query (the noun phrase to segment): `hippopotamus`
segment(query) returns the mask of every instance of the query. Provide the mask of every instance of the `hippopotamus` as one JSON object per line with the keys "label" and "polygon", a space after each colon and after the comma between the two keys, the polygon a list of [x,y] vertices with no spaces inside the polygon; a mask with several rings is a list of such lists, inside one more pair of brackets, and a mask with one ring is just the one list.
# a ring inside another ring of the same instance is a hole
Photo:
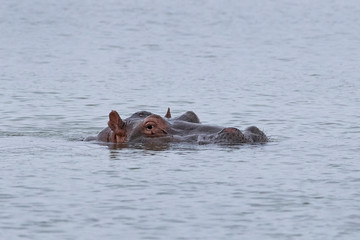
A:
{"label": "hippopotamus", "polygon": [[112,110],[109,114],[108,126],[104,129],[95,137],[90,137],[85,140],[95,140],[103,142],[116,143],[149,143],[190,142],[201,144],[233,144],[256,143],[263,143],[268,141],[268,137],[260,130],[254,126],[246,128],[243,132],[234,127],[224,127],[201,124],[198,116],[194,112],[189,111],[177,117],[172,118],[169,107],[164,117],[147,111],[140,111],[133,114],[129,117],[123,120],[120,116],[117,111]]}

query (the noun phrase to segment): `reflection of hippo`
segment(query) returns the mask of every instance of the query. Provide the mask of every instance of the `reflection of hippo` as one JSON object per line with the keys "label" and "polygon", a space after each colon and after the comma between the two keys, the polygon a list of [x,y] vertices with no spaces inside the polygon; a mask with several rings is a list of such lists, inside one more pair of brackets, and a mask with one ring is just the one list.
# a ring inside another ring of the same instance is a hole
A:
{"label": "reflection of hippo", "polygon": [[255,126],[249,127],[243,132],[236,128],[225,128],[216,126],[212,126],[200,124],[199,117],[193,112],[189,111],[178,117],[172,118],[169,109],[164,118],[146,111],[136,112],[128,118],[124,120],[120,118],[119,114],[115,111],[110,112],[109,116],[108,127],[104,129],[95,137],[90,137],[85,140],[94,140],[107,142],[120,143],[140,142],[147,143],[157,142],[161,143],[172,142],[196,142],[200,144],[214,143],[227,144],[256,143],[268,142],[267,136]]}

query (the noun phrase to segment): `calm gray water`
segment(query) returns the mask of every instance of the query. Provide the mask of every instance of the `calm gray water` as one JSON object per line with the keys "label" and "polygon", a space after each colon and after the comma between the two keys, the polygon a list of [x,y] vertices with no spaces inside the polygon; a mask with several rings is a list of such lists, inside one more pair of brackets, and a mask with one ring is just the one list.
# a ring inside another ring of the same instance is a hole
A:
{"label": "calm gray water", "polygon": [[[358,0],[298,1],[285,0],[263,1],[246,0],[214,1],[85,1],[56,1],[42,0],[24,1],[2,0],[0,6],[0,207],[0,239],[278,239],[360,239],[360,166],[359,162],[360,140],[360,5]],[[108,113],[113,109],[125,117],[141,109],[164,115],[169,106],[175,116],[189,110],[195,111],[203,123],[244,128],[255,124],[273,139],[268,144],[225,147],[210,145],[173,144],[159,148],[115,148],[110,145],[78,141],[84,137],[94,135],[106,126]]]}

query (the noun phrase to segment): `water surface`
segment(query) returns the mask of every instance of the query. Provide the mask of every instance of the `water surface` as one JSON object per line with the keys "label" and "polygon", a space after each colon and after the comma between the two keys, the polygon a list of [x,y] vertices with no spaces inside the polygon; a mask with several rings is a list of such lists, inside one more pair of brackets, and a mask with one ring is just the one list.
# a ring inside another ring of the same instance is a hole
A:
{"label": "water surface", "polygon": [[[285,0],[265,1],[100,1],[13,1],[3,0],[0,9],[0,103],[0,239],[275,239],[358,239],[360,235],[360,185],[358,155],[360,148],[359,106],[360,6],[357,1],[324,0],[295,2]],[[203,123],[244,128],[254,124],[267,133],[273,141],[264,145],[244,145],[228,147],[212,145],[173,144],[157,147],[118,148],[114,146],[78,141],[86,136],[94,135],[106,126],[108,113],[116,109],[124,118],[139,110],[145,110],[164,115],[168,106],[174,116],[193,109]]]}

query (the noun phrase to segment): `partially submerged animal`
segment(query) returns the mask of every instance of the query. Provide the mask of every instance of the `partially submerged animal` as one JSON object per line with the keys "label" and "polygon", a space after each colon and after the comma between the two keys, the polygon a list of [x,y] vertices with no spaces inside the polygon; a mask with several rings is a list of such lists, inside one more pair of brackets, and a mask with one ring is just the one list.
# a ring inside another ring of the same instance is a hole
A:
{"label": "partially submerged animal", "polygon": [[232,127],[221,127],[201,124],[197,115],[193,112],[189,111],[175,118],[171,117],[170,109],[169,109],[164,117],[145,111],[136,112],[129,117],[123,120],[116,111],[111,111],[109,115],[108,127],[104,128],[96,137],[89,137],[85,140],[95,140],[104,142],[119,143],[135,143],[140,142],[147,143],[160,142],[158,143],[179,142],[192,142],[202,144],[210,144],[208,143],[222,144],[264,143],[268,141],[268,137],[260,130],[254,126],[246,128],[243,132],[236,128]]}

